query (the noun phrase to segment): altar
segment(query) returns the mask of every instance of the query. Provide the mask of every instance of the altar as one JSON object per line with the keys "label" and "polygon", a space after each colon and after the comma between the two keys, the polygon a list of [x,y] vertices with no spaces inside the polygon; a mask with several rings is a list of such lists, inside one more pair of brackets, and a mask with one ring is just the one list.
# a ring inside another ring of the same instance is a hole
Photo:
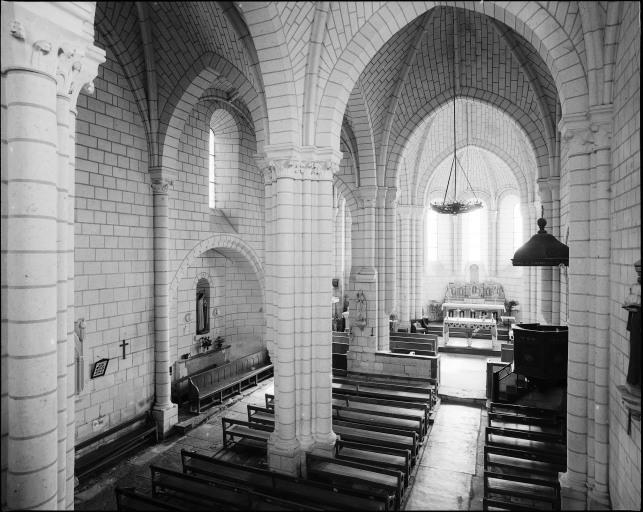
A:
{"label": "altar", "polygon": [[497,325],[495,320],[491,318],[474,318],[452,317],[445,317],[443,321],[443,334],[445,346],[448,344],[449,338],[449,332],[450,328],[462,328],[466,330],[468,344],[471,344],[471,336],[474,331],[480,330],[491,331],[492,345],[497,344]]}
{"label": "altar", "polygon": [[505,310],[504,304],[475,303],[457,302],[446,302],[442,304],[443,314],[444,318],[451,317],[483,318],[485,316],[493,317],[497,321],[498,319]]}

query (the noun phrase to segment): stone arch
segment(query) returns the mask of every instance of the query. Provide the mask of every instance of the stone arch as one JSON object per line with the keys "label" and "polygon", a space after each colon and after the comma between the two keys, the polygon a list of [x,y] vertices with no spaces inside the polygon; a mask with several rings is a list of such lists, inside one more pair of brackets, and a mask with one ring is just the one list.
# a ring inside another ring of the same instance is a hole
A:
{"label": "stone arch", "polygon": [[346,200],[346,206],[348,207],[350,214],[354,217],[358,208],[358,203],[357,199],[354,194],[354,190],[349,187],[342,178],[336,175],[333,180],[333,185],[341,196]]}
{"label": "stone arch", "polygon": [[[488,91],[481,91],[475,92],[467,88],[462,91],[458,98],[474,100],[498,109],[508,116],[512,118],[523,131],[535,154],[539,178],[541,173],[549,171],[549,158],[546,141],[535,122],[531,119],[527,113],[500,96]],[[452,90],[437,96],[414,115],[400,132],[388,153],[389,157],[386,167],[387,171],[386,182],[390,185],[396,182],[401,160],[405,147],[415,130],[421,125],[422,121],[449,102],[453,100]]]}
{"label": "stone arch", "polygon": [[357,147],[356,152],[359,157],[359,165],[357,169],[359,186],[366,185],[376,185],[376,158],[371,117],[370,113],[359,82],[349,100],[347,107],[351,115],[351,123],[352,133]]}
{"label": "stone arch", "polygon": [[253,248],[236,235],[228,234],[216,234],[199,242],[188,252],[179,265],[170,283],[170,296],[176,295],[179,281],[187,276],[187,271],[192,261],[198,256],[211,249],[228,249],[239,253],[248,261],[258,280],[261,290],[262,296],[265,297],[265,282],[263,266],[259,258]]}
{"label": "stone arch", "polygon": [[[257,2],[236,3],[236,7],[241,11],[247,27],[252,37],[258,57],[259,66],[263,76],[266,111],[271,126],[276,126],[270,132],[270,137],[265,137],[265,144],[288,144],[296,146],[301,144],[301,126],[299,122],[302,118],[300,106],[297,102],[298,95],[294,85],[293,64],[290,58],[290,52],[281,18],[276,5],[272,2]],[[266,123],[266,134],[269,127]]]}
{"label": "stone arch", "polygon": [[164,166],[175,168],[178,161],[178,150],[180,137],[188,117],[203,93],[217,76],[222,76],[231,82],[238,85],[239,97],[246,105],[251,115],[253,122],[258,152],[267,142],[269,137],[267,111],[263,95],[257,93],[245,75],[225,59],[213,53],[209,52],[198,58],[187,71],[180,82],[176,86],[172,94],[168,100],[160,117],[160,123],[159,144],[161,153],[160,160]]}
{"label": "stone arch", "polygon": [[[326,83],[320,103],[316,143],[321,146],[338,147],[341,122],[351,92],[361,73],[383,44],[401,29],[420,15],[441,3],[427,2],[421,7],[414,3],[392,2],[384,5],[369,18],[352,37],[338,59]],[[588,87],[583,61],[576,46],[549,11],[538,5],[526,10],[521,4],[511,3],[504,5],[474,2],[466,2],[460,6],[466,9],[474,10],[496,19],[513,29],[536,48],[549,68],[557,88],[564,115],[586,112],[588,104]],[[563,54],[561,48],[574,48]],[[377,38],[368,37],[373,33],[377,34]],[[390,15],[391,10],[397,13],[394,17]],[[552,32],[551,26],[560,27]]]}

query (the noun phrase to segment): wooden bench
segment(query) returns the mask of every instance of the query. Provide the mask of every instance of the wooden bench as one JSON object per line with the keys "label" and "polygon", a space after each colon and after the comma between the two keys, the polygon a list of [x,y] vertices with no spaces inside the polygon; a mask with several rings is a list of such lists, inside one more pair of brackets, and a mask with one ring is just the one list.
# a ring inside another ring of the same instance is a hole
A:
{"label": "wooden bench", "polygon": [[133,487],[116,487],[115,492],[117,507],[117,511],[152,511],[165,510],[169,511],[180,510],[190,510],[190,506],[181,507],[178,505],[173,505],[161,499],[144,494]]}
{"label": "wooden bench", "polygon": [[231,510],[324,510],[318,505],[300,503],[262,493],[250,487],[228,482],[221,479],[213,480],[190,475],[154,465],[150,465],[150,469],[152,477],[152,491],[154,496],[162,496],[175,502],[187,503],[204,510],[220,509]]}
{"label": "wooden bench", "polygon": [[265,407],[268,409],[274,409],[274,394],[265,393]]}
{"label": "wooden bench", "polygon": [[359,372],[353,371],[347,372],[343,377],[359,381],[371,382],[383,385],[394,384],[406,385],[432,389],[435,395],[437,394],[439,383],[439,375],[440,371],[439,362],[439,356],[412,356],[404,354],[390,354],[399,356],[403,358],[416,357],[426,359],[430,359],[432,363],[431,375],[425,376],[412,376],[393,374],[377,373]]}
{"label": "wooden bench", "polygon": [[249,423],[255,422],[270,425],[274,425],[274,407],[271,408],[263,407],[251,404],[247,404],[247,415]]}
{"label": "wooden bench", "polygon": [[504,472],[521,474],[527,476],[533,476],[538,479],[549,480],[555,483],[558,483],[558,474],[561,469],[560,464],[550,462],[545,460],[531,459],[524,459],[512,450],[508,452],[501,449],[499,450],[494,447],[484,446],[484,469],[499,473]]}
{"label": "wooden bench", "polygon": [[402,472],[404,476],[404,486],[408,486],[411,467],[411,456],[409,450],[397,449],[359,442],[353,442],[338,438],[335,444],[335,455],[337,459],[348,460],[378,466],[382,465],[396,469]]}
{"label": "wooden bench", "polygon": [[183,473],[207,479],[223,479],[249,486],[266,494],[282,497],[292,501],[304,503],[314,503],[320,505],[327,510],[386,510],[386,501],[362,492],[340,488],[334,488],[328,484],[294,477],[268,470],[225,461],[192,451],[183,449],[181,453]]}
{"label": "wooden bench", "polygon": [[[150,413],[148,412],[136,416],[91,438],[77,443],[75,447],[76,454],[75,463],[75,476],[81,480],[108,467],[113,465],[127,455],[144,446],[157,443],[158,441],[157,426]],[[111,437],[112,439],[104,441]]]}
{"label": "wooden bench", "polygon": [[421,342],[391,340],[389,346],[390,352],[395,353],[426,356],[436,356],[436,351],[431,349],[431,345]]}
{"label": "wooden bench", "polygon": [[388,416],[396,418],[411,419],[418,420],[422,424],[423,430],[423,436],[427,432],[430,421],[430,408],[424,405],[411,402],[393,401],[374,398],[345,395],[343,396],[333,396],[333,405],[343,406],[358,411],[369,413],[375,413],[381,416]]}
{"label": "wooden bench", "polygon": [[414,464],[416,456],[419,450],[419,446],[417,434],[411,430],[395,429],[334,419],[333,424],[333,431],[346,441],[361,442],[368,438],[368,443],[373,445],[396,449],[409,450],[411,457],[411,463]]}
{"label": "wooden bench", "polygon": [[415,431],[421,440],[424,436],[424,429],[423,421],[417,418],[402,418],[386,414],[379,414],[378,411],[365,411],[342,405],[338,405],[332,404],[333,417],[342,420],[377,426]]}
{"label": "wooden bench", "polygon": [[246,356],[235,361],[197,373],[189,377],[189,388],[188,395],[190,403],[190,411],[199,414],[204,406],[214,405],[235,394],[239,393],[243,390],[256,385],[260,381],[273,376],[273,365],[270,361],[266,349]]}
{"label": "wooden bench", "polygon": [[566,463],[566,451],[559,434],[552,434],[541,432],[536,432],[514,429],[495,427],[486,427],[485,432],[485,444],[489,446],[512,448],[515,450],[524,452],[524,458],[530,458],[530,454],[535,454],[548,456],[561,464]]}
{"label": "wooden bench", "polygon": [[[551,510],[560,510],[560,489],[547,480],[542,480],[514,474],[498,473],[485,470],[483,488],[484,494],[483,507],[486,511],[489,506],[489,499],[500,505],[505,504],[513,510],[515,504],[520,505],[517,500],[523,501],[524,506],[531,507],[531,510],[547,507]],[[485,498],[487,500],[486,507],[484,502]]]}
{"label": "wooden bench", "polygon": [[349,345],[348,341],[344,342],[345,341],[341,341],[341,342],[333,340],[332,345],[332,352],[335,353],[346,354],[349,350]]}
{"label": "wooden bench", "polygon": [[488,419],[488,426],[496,426],[506,428],[528,430],[544,432],[558,435],[561,443],[565,443],[566,432],[563,423],[539,416],[518,415],[509,413],[491,411],[487,413]]}
{"label": "wooden bench", "polygon": [[373,495],[386,498],[389,510],[399,510],[403,494],[403,474],[397,470],[373,466],[352,461],[344,460],[316,455],[306,452],[306,470],[309,479],[325,482],[335,485],[348,486],[353,489],[365,490]]}
{"label": "wooden bench", "polygon": [[560,453],[535,450],[527,450],[522,447],[514,447],[501,444],[486,444],[484,448],[485,454],[489,453],[489,458],[497,456],[501,456],[509,458],[520,464],[520,461],[530,461],[539,463],[546,468],[556,468],[558,473],[566,471],[566,460],[560,457]]}
{"label": "wooden bench", "polygon": [[274,425],[270,426],[256,422],[250,422],[222,417],[223,439],[224,447],[228,447],[229,443],[234,442],[235,438],[246,440],[252,440],[264,445],[268,442],[270,435],[274,429]]}

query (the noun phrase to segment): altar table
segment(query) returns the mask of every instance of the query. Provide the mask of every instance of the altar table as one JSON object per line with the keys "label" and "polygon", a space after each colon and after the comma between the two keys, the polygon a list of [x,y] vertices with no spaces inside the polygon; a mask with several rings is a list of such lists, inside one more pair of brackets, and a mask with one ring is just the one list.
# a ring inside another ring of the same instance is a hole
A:
{"label": "altar table", "polygon": [[471,343],[471,335],[474,330],[487,330],[491,332],[492,342],[497,342],[497,328],[495,319],[479,318],[447,317],[445,317],[443,321],[443,333],[445,346],[449,340],[449,330],[451,327],[462,328],[466,329],[468,342]]}
{"label": "altar table", "polygon": [[504,304],[475,303],[453,302],[446,302],[442,304],[442,309],[444,313],[444,318],[449,317],[449,312],[454,311],[458,317],[457,312],[462,311],[465,313],[464,317],[467,318],[480,317],[484,313],[496,313],[497,317],[504,313],[505,309]]}

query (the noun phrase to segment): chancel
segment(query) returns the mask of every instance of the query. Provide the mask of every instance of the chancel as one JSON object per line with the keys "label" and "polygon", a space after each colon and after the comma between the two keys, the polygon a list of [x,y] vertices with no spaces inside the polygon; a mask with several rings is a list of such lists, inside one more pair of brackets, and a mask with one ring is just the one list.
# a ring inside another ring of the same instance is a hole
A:
{"label": "chancel", "polygon": [[2,166],[1,497],[1,509],[182,510],[187,509],[372,510],[467,509],[641,509],[640,277],[640,4],[636,2],[468,2],[2,2]]}

